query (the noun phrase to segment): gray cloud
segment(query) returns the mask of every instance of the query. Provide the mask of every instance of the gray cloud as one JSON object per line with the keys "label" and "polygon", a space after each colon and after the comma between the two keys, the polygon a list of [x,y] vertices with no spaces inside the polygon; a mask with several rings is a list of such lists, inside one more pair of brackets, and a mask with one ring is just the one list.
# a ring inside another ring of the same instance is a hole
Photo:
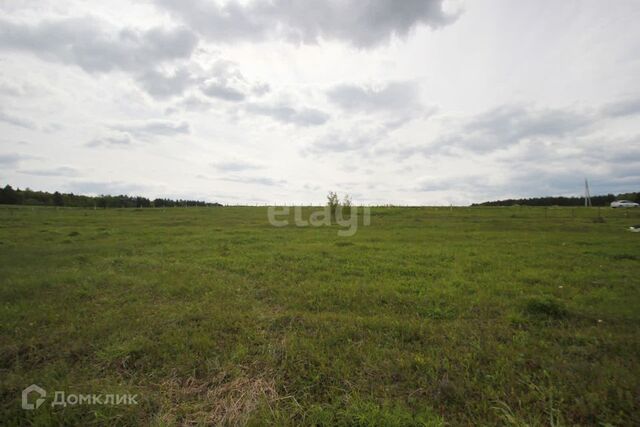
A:
{"label": "gray cloud", "polygon": [[6,112],[0,109],[0,122],[4,122],[15,126],[33,130],[37,129],[37,125],[30,120],[22,118],[12,114]]}
{"label": "gray cloud", "polygon": [[140,30],[129,28],[118,30],[109,27],[103,22],[91,17],[39,21],[38,23],[14,22],[0,17],[0,49],[31,52],[44,60],[76,65],[88,72],[108,72],[114,70],[136,71],[147,70],[162,62],[171,60],[189,58],[197,43],[197,38],[191,31],[183,27],[170,29],[154,28],[147,30]]}
{"label": "gray cloud", "polygon": [[[436,154],[455,154],[459,150],[485,154],[498,150],[518,146],[517,152],[508,154],[523,160],[532,160],[543,161],[543,159],[569,157],[583,154],[580,146],[574,144],[569,147],[562,145],[547,145],[568,137],[581,138],[588,134],[592,128],[608,118],[625,116],[640,113],[640,102],[629,99],[618,102],[610,103],[586,113],[570,109],[537,109],[520,105],[504,105],[473,116],[456,120],[449,119],[445,126],[448,130],[431,142],[398,147],[391,147],[382,151],[395,154],[398,159],[405,159],[416,154],[428,156]],[[615,154],[618,161],[626,160],[636,151],[633,147],[635,143],[610,140],[604,144],[600,138],[598,144],[588,145],[592,153],[599,153],[599,159],[608,159]],[[638,136],[627,136],[624,141],[636,141]],[[626,147],[623,153],[619,153],[616,147]],[[561,147],[566,154],[560,151]]]}
{"label": "gray cloud", "polygon": [[610,103],[606,105],[602,108],[602,112],[605,116],[614,117],[618,117],[634,115],[640,113],[640,97],[635,98],[630,98],[623,100],[615,102]]}
{"label": "gray cloud", "polygon": [[254,84],[251,90],[254,95],[259,96],[265,95],[271,91],[271,88],[269,84],[265,83],[258,83]]}
{"label": "gray cloud", "polygon": [[29,158],[30,157],[14,153],[8,154],[0,154],[0,165],[4,168],[8,168],[17,166],[21,160]]}
{"label": "gray cloud", "polygon": [[185,67],[181,67],[171,73],[166,73],[156,70],[149,70],[137,76],[136,80],[145,91],[155,98],[162,99],[177,95],[181,95],[185,90],[198,81]]}
{"label": "gray cloud", "polygon": [[252,113],[269,117],[279,122],[301,126],[317,126],[326,123],[330,117],[327,113],[313,108],[295,108],[281,104],[277,105],[255,104],[249,104],[246,109]]}
{"label": "gray cloud", "polygon": [[640,150],[638,144],[640,136],[620,138],[605,138],[592,136],[576,138],[566,138],[546,144],[533,140],[520,142],[517,146],[497,156],[496,169],[502,171],[503,180],[492,180],[484,174],[469,175],[463,170],[457,172],[461,175],[435,182],[425,182],[422,190],[434,191],[438,189],[468,194],[470,199],[481,200],[543,196],[550,195],[580,195],[583,189],[585,177],[589,179],[592,192],[596,194],[625,192],[640,185]]}
{"label": "gray cloud", "polygon": [[49,92],[47,88],[29,80],[24,81],[24,76],[7,78],[0,74],[0,96],[13,97],[15,98],[32,97],[40,96]]}
{"label": "gray cloud", "polygon": [[433,176],[420,179],[417,183],[415,190],[424,192],[439,191],[464,191],[473,190],[477,191],[481,188],[486,190],[489,186],[486,182],[486,177],[480,174],[468,174],[463,171],[457,175],[452,177]]}
{"label": "gray cloud", "polygon": [[59,177],[63,176],[68,177],[77,176],[78,172],[76,169],[69,167],[64,166],[51,169],[43,169],[21,170],[17,172],[29,175],[49,177]]}
{"label": "gray cloud", "polygon": [[[559,113],[556,119],[561,121],[563,117],[570,117],[562,126],[553,120],[548,127],[543,126],[546,117],[558,110],[545,110],[527,114],[513,113],[505,115],[509,117],[520,116],[522,119],[499,121],[500,114],[490,120],[490,111],[475,116],[446,123],[447,131],[431,141],[404,145],[382,147],[377,150],[377,154],[391,154],[400,162],[418,154],[428,157],[443,156],[454,157],[477,154],[482,155],[504,150],[496,155],[498,159],[508,159],[511,163],[504,168],[510,169],[513,165],[512,161],[539,162],[569,158],[582,153],[577,143],[572,143],[585,135],[589,126],[596,121],[598,117],[567,112]],[[576,138],[568,147],[566,143],[568,136]],[[529,111],[518,107],[516,110]],[[593,147],[595,153],[598,147]]]}
{"label": "gray cloud", "polygon": [[306,149],[303,153],[321,154],[336,153],[342,153],[352,151],[359,151],[371,148],[380,138],[372,138],[371,134],[367,133],[349,132],[330,132],[316,140],[313,144]]}
{"label": "gray cloud", "polygon": [[49,133],[54,133],[60,131],[66,127],[64,126],[59,123],[47,123],[42,129],[44,132]]}
{"label": "gray cloud", "polygon": [[[626,191],[630,188],[640,185],[640,176],[637,172],[637,164],[633,175],[625,171],[614,170],[598,171],[578,165],[565,165],[564,169],[544,167],[527,163],[526,167],[513,170],[509,178],[508,188],[510,192],[509,196],[520,197],[533,197],[549,195],[581,195],[584,189],[584,177],[588,176],[592,194],[617,193]],[[533,181],[536,185],[532,186]]]}
{"label": "gray cloud", "polygon": [[84,146],[94,148],[92,147],[109,146],[121,146],[121,147],[130,145],[132,141],[131,140],[130,136],[126,134],[110,136],[95,139],[86,143]]}
{"label": "gray cloud", "polygon": [[380,125],[377,131],[379,135],[378,140],[385,136],[390,132],[401,127],[406,123],[419,117],[426,119],[436,111],[435,107],[425,107],[420,100],[420,87],[416,81],[393,81],[382,84],[373,85],[341,84],[333,87],[326,91],[327,98],[334,104],[351,115],[355,114],[376,115],[376,123]]}
{"label": "gray cloud", "polygon": [[[625,137],[609,138],[605,139],[601,138],[591,138],[581,144],[580,151],[581,156],[588,157],[590,164],[597,164],[604,161],[614,163],[616,169],[620,170],[625,165],[636,163],[640,164],[640,134]],[[636,167],[636,171],[640,169]]]}
{"label": "gray cloud", "polygon": [[207,111],[214,105],[210,102],[193,95],[191,95],[182,99],[178,103],[171,107],[166,110],[166,114],[171,114],[181,110],[192,112],[200,112]]}
{"label": "gray cloud", "polygon": [[28,92],[24,85],[18,85],[10,82],[0,81],[0,95],[10,96],[15,97],[25,96]]}
{"label": "gray cloud", "polygon": [[237,102],[243,101],[247,97],[244,93],[239,90],[222,83],[216,82],[211,82],[206,84],[201,87],[201,91],[207,96],[216,98],[221,99],[226,101]]}
{"label": "gray cloud", "polygon": [[[483,201],[502,199],[550,196],[569,196],[580,195],[584,188],[584,179],[586,170],[575,165],[565,165],[565,169],[555,167],[551,168],[529,162],[521,164],[517,168],[505,169],[507,173],[505,178],[500,180],[491,179],[487,174],[471,173],[464,171],[459,171],[455,174],[446,177],[434,176],[421,179],[414,189],[421,192],[445,192],[452,195],[452,199]],[[592,190],[598,194],[610,192],[621,192],[629,188],[631,184],[640,185],[640,176],[630,177],[617,172],[598,173],[590,170],[589,179]]]}
{"label": "gray cloud", "polygon": [[625,137],[603,137],[591,136],[584,138],[568,139],[544,146],[531,142],[527,144],[521,143],[513,153],[499,158],[506,165],[515,166],[515,171],[525,171],[533,167],[550,171],[551,174],[560,171],[567,173],[575,179],[581,176],[587,176],[601,181],[610,177],[637,177],[640,173],[640,135]]}
{"label": "gray cloud", "polygon": [[153,136],[173,136],[190,133],[190,128],[188,122],[173,123],[173,122],[158,120],[151,120],[146,122],[115,125],[111,128],[119,131],[129,133],[134,136],[141,138],[147,138]]}
{"label": "gray cloud", "polygon": [[[327,98],[351,116],[361,113],[366,117],[360,117],[360,122],[349,130],[333,130],[318,138],[310,145],[303,149],[302,154],[324,154],[354,152],[367,156],[372,153],[374,148],[380,154],[387,152],[398,153],[399,148],[390,149],[378,146],[395,130],[401,127],[407,122],[419,117],[426,119],[437,110],[433,107],[427,108],[421,104],[419,94],[419,85],[411,80],[400,82],[388,82],[384,84],[374,85],[341,84],[333,87],[326,91]],[[369,115],[374,115],[375,122]]]}
{"label": "gray cloud", "polygon": [[233,177],[229,177],[217,178],[224,181],[241,183],[246,184],[257,184],[267,186],[279,186],[285,184],[284,180],[273,179],[268,177],[240,177],[237,176]]}
{"label": "gray cloud", "polygon": [[378,86],[362,86],[350,84],[344,84],[336,86],[327,91],[327,95],[330,101],[344,109],[349,111],[372,112],[379,112],[413,110],[421,108],[419,100],[419,86],[414,82],[392,82]]}
{"label": "gray cloud", "polygon": [[[315,155],[338,153],[357,152],[359,156],[369,157],[370,155],[374,155],[388,153],[397,154],[400,149],[396,147],[390,148],[384,143],[387,140],[391,133],[404,123],[412,118],[410,115],[398,115],[394,118],[388,118],[392,114],[387,114],[377,120],[371,126],[371,120],[369,119],[357,123],[349,128],[337,130],[333,129],[318,138],[311,144],[302,150],[302,155],[311,154],[317,154]],[[429,113],[424,112],[425,116]]]}
{"label": "gray cloud", "polygon": [[485,153],[512,145],[524,139],[539,138],[559,138],[579,131],[590,125],[595,120],[593,116],[569,110],[553,109],[535,109],[517,105],[505,105],[477,115],[454,125],[452,130],[438,139],[433,148],[446,151],[455,148],[481,153]]}
{"label": "gray cloud", "polygon": [[255,2],[243,3],[232,1],[222,4],[204,0],[156,0],[156,4],[164,8],[210,39],[217,42],[244,40],[258,41],[270,38],[279,38],[298,43],[316,43],[322,39],[343,41],[358,47],[367,48],[386,42],[392,37],[405,37],[410,31],[419,26],[438,28],[453,22],[457,16],[446,14],[443,9],[443,0],[381,0],[371,1],[351,0],[303,1],[275,0],[268,2]]}
{"label": "gray cloud", "polygon": [[241,160],[235,160],[231,161],[216,162],[212,165],[216,170],[224,172],[237,172],[249,170],[253,170],[262,168],[262,166],[249,162]]}
{"label": "gray cloud", "polygon": [[585,126],[593,120],[590,116],[567,110],[551,109],[537,110],[520,106],[502,106],[477,116],[464,126],[465,131],[484,133],[503,139],[510,139],[515,140],[535,136],[561,136]]}
{"label": "gray cloud", "polygon": [[225,60],[218,60],[214,64],[206,73],[207,80],[200,85],[201,92],[207,96],[233,102],[239,102],[243,101],[250,95],[261,96],[268,92],[270,88],[268,84],[260,83],[250,83],[246,77],[241,73],[236,62]]}
{"label": "gray cloud", "polygon": [[194,33],[184,27],[172,28],[157,27],[146,30],[131,28],[116,29],[93,17],[45,20],[34,23],[28,23],[0,18],[0,50],[30,52],[43,60],[77,66],[89,73],[104,73],[118,70],[131,73],[140,86],[153,96],[159,98],[180,94],[193,82],[193,77],[182,67],[171,73],[165,73],[158,69],[163,63],[189,59],[197,44],[198,40]]}
{"label": "gray cloud", "polygon": [[239,82],[247,82],[245,77],[240,70],[237,63],[233,61],[224,59],[218,59],[212,66],[208,73],[209,76],[213,76],[219,81],[223,83],[227,83],[232,81]]}

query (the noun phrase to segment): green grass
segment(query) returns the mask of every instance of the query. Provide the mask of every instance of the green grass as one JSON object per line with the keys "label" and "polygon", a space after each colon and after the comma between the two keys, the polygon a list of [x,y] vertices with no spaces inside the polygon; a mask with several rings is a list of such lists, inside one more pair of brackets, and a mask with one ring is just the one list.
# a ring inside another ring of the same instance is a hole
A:
{"label": "green grass", "polygon": [[[605,221],[595,221],[597,209],[489,208],[375,208],[368,228],[361,226],[353,237],[337,237],[338,227],[271,227],[264,208],[197,208],[100,210],[0,207],[0,419],[4,425],[177,425],[238,424],[261,425],[640,425],[640,235],[624,229],[640,222],[640,211],[600,210]],[[83,394],[136,393],[139,405],[83,405],[50,407],[54,390]],[[20,409],[20,391],[34,382],[50,392],[46,404],[33,412]]]}

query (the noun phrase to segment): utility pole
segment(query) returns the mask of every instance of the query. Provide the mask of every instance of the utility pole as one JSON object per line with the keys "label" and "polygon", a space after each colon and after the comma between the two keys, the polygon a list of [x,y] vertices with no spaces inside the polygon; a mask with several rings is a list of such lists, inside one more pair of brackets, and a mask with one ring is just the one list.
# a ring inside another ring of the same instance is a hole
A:
{"label": "utility pole", "polygon": [[585,207],[591,207],[592,205],[591,200],[589,186],[588,181],[585,177]]}

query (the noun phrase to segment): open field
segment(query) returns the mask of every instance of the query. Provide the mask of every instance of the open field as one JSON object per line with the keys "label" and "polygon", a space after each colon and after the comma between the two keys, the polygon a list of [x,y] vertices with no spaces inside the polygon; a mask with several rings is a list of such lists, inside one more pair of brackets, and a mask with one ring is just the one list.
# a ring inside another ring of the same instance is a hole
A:
{"label": "open field", "polygon": [[[0,207],[0,405],[3,425],[130,425],[134,424],[373,425],[640,425],[640,235],[624,229],[640,222],[640,211],[601,210],[604,222],[593,221],[599,210],[582,208],[373,208],[370,227],[360,227],[353,237],[337,237],[338,227],[273,227],[267,222],[266,208],[197,208],[100,210]],[[50,407],[55,390],[81,394],[137,393],[137,405],[76,405]],[[48,391],[46,404],[31,412],[20,408],[20,391],[34,382]]]}

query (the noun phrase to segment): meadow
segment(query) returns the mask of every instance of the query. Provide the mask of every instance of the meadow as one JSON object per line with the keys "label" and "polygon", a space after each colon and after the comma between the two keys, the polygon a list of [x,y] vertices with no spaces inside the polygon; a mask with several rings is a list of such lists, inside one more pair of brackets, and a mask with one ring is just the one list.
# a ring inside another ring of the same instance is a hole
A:
{"label": "meadow", "polygon": [[[0,207],[0,417],[2,425],[336,425],[407,426],[554,425],[640,425],[640,235],[625,229],[640,222],[640,211],[587,208],[373,208],[370,226],[361,226],[353,237],[337,236],[338,227],[274,227],[268,223],[266,207],[106,209]],[[138,404],[73,404],[52,406],[55,391],[82,394],[136,394]],[[34,411],[21,409],[21,391],[33,382],[48,391],[45,403]]]}

